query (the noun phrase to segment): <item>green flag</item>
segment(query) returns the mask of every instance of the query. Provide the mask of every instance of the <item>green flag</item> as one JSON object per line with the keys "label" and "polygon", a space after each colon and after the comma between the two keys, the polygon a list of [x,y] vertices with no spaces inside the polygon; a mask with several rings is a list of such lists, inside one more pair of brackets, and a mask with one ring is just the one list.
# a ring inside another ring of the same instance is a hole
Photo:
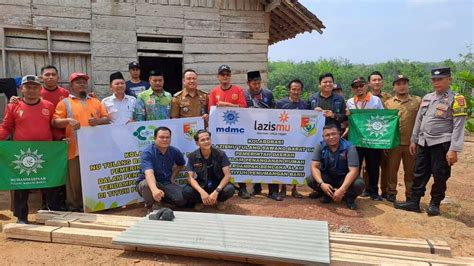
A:
{"label": "green flag", "polygon": [[0,190],[34,189],[60,186],[65,184],[67,169],[67,145],[65,141],[0,141]]}
{"label": "green flag", "polygon": [[349,140],[354,146],[359,147],[382,149],[391,149],[400,145],[399,122],[398,110],[363,109],[365,110],[353,109],[355,110],[350,110],[351,114],[349,117]]}

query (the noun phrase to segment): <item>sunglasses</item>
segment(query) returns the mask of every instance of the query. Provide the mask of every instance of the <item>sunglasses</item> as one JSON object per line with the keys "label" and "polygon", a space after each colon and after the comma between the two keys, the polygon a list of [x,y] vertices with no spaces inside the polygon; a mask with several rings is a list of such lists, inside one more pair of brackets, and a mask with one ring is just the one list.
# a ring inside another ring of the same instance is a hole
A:
{"label": "sunglasses", "polygon": [[365,86],[365,84],[363,83],[361,84],[352,86],[353,89],[361,88]]}

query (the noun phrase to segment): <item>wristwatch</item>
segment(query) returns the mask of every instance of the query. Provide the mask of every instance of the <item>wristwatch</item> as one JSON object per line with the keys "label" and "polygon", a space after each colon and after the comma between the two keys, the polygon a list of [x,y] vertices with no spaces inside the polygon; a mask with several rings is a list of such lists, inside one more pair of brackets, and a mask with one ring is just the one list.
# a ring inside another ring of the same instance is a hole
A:
{"label": "wristwatch", "polygon": [[214,190],[219,193],[223,190],[219,187],[218,187]]}
{"label": "wristwatch", "polygon": [[320,182],[318,182],[317,185],[318,187],[322,187],[320,186],[325,182],[322,181]]}

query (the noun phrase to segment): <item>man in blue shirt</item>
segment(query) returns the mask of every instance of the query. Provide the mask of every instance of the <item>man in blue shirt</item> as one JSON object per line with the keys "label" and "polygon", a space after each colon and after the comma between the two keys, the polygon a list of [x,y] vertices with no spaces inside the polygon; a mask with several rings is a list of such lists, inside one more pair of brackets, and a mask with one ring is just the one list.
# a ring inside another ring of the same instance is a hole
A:
{"label": "man in blue shirt", "polygon": [[142,81],[140,78],[141,70],[140,65],[138,62],[134,61],[129,64],[129,71],[131,79],[131,80],[126,81],[126,87],[125,94],[128,95],[132,96],[136,98],[138,94],[146,90],[150,87],[150,84],[146,81]]}
{"label": "man in blue shirt", "polygon": [[355,147],[349,142],[341,138],[339,128],[334,124],[328,124],[323,129],[323,137],[324,141],[316,145],[313,158],[311,165],[311,170],[312,176],[306,177],[307,185],[316,191],[310,194],[311,199],[322,196],[321,203],[340,202],[344,197],[347,207],[353,210],[357,208],[355,201],[358,195],[362,194],[365,185],[363,180],[359,175],[359,166],[358,155]]}
{"label": "man in blue shirt", "polygon": [[157,127],[154,132],[155,142],[144,149],[141,158],[141,169],[140,174],[137,180],[137,187],[138,193],[145,199],[145,207],[148,209],[154,209],[153,205],[156,203],[165,202],[180,207],[186,205],[186,201],[183,197],[182,192],[182,188],[176,184],[176,177],[180,170],[184,170],[185,160],[181,151],[175,147],[170,146],[171,140],[171,130],[166,127]]}

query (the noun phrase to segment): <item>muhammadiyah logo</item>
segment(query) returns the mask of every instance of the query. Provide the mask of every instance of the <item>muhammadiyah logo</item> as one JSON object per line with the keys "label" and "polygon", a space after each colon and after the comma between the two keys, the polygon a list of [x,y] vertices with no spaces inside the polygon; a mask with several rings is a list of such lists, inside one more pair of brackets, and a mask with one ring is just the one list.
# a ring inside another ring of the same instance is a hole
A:
{"label": "muhammadiyah logo", "polygon": [[15,169],[19,169],[20,173],[20,174],[25,173],[29,176],[32,172],[36,174],[37,173],[37,169],[43,168],[41,164],[45,162],[42,158],[43,156],[42,154],[38,154],[38,150],[36,150],[32,152],[30,148],[28,148],[26,152],[20,149],[20,155],[13,155],[18,159],[11,162],[17,165],[13,168]]}
{"label": "muhammadiyah logo", "polygon": [[368,120],[366,126],[367,126],[367,130],[370,136],[375,135],[375,137],[378,137],[383,135],[387,133],[388,129],[388,122],[381,116],[377,115],[375,116],[371,116]]}
{"label": "muhammadiyah logo", "polygon": [[239,115],[236,111],[232,110],[227,110],[229,111],[225,111],[223,115],[223,119],[226,124],[231,125],[235,124],[239,119]]}
{"label": "muhammadiyah logo", "polygon": [[318,116],[316,115],[312,116],[306,115],[302,115],[301,117],[300,130],[304,136],[309,137],[315,135],[317,132],[317,128]]}

